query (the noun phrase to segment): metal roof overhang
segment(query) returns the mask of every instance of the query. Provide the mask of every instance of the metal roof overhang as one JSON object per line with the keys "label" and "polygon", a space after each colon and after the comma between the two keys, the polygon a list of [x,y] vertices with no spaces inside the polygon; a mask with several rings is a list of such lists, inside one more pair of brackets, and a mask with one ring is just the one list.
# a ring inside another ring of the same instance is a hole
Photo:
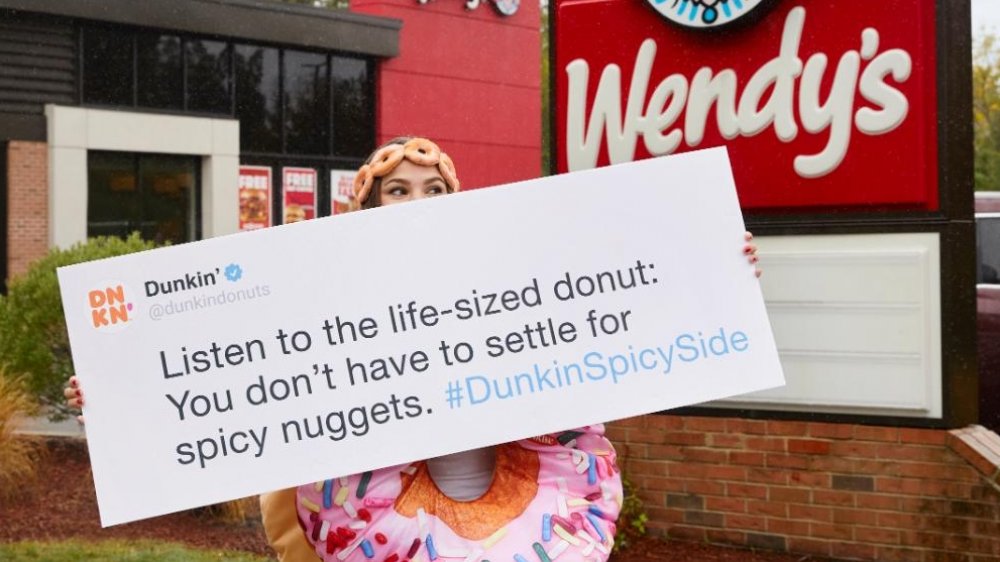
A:
{"label": "metal roof overhang", "polygon": [[117,24],[147,27],[197,34],[359,54],[380,57],[393,57],[399,54],[399,34],[402,24],[400,20],[266,0],[181,0],[159,1],[137,0],[0,0],[0,9],[11,9],[19,12],[43,14]]}

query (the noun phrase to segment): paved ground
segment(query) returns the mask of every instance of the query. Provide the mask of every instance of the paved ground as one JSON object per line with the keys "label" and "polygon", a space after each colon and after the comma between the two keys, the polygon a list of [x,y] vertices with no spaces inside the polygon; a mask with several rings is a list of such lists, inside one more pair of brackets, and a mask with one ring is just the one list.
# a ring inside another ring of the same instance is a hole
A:
{"label": "paved ground", "polygon": [[74,418],[70,418],[61,422],[51,422],[44,416],[39,416],[26,419],[19,432],[28,434],[48,436],[83,437],[85,434],[84,428]]}

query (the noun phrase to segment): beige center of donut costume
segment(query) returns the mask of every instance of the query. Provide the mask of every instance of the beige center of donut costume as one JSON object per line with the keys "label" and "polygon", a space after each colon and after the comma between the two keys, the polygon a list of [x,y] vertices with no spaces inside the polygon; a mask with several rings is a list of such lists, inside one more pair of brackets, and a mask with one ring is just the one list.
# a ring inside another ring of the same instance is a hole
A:
{"label": "beige center of donut costume", "polygon": [[[604,426],[599,424],[495,446],[494,476],[482,497],[469,501],[458,501],[446,496],[432,479],[425,460],[312,483],[260,496],[263,522],[268,539],[282,562],[537,562],[606,562],[616,533],[615,523],[622,504],[622,485],[614,448],[604,436]],[[428,139],[414,138],[380,148],[358,172],[354,184],[355,199],[362,205],[370,195],[376,180],[389,174],[405,159],[417,165],[436,167],[451,192],[460,190],[452,160]]]}

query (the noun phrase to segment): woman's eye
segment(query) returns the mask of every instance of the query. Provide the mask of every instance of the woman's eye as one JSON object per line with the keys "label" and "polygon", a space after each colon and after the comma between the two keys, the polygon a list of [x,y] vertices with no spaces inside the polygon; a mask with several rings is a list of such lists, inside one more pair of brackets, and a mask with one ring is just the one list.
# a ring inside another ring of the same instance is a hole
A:
{"label": "woman's eye", "polygon": [[428,188],[427,193],[431,195],[439,195],[445,193],[446,189],[442,186],[437,185],[433,185]]}
{"label": "woman's eye", "polygon": [[388,191],[388,195],[395,197],[405,196],[407,194],[407,190],[403,187],[399,186],[394,186]]}

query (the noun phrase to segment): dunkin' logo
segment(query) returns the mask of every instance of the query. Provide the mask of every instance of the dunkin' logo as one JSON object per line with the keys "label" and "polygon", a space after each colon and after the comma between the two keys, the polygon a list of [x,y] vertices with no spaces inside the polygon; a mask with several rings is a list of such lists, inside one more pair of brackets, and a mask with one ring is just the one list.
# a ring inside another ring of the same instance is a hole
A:
{"label": "dunkin' logo", "polygon": [[720,27],[735,21],[748,14],[765,2],[761,0],[646,0],[650,5],[661,15],[670,21],[685,27],[703,29]]}
{"label": "dunkin' logo", "polygon": [[88,291],[88,303],[90,308],[92,324],[95,329],[123,326],[133,319],[133,303],[127,302],[125,286],[117,282],[104,288]]}

